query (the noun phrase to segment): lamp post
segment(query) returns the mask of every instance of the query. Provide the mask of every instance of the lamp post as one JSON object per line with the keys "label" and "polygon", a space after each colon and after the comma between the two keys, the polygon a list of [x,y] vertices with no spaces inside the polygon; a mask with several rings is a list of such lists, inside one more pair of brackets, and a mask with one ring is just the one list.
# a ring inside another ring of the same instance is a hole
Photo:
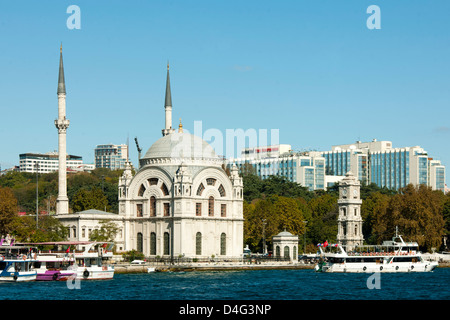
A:
{"label": "lamp post", "polygon": [[38,173],[39,163],[37,162],[35,163],[36,169],[36,230],[38,227]]}
{"label": "lamp post", "polygon": [[305,220],[305,221],[302,222],[305,224],[304,240],[304,254],[306,254],[306,224],[309,222]]}
{"label": "lamp post", "polygon": [[267,253],[266,252],[266,248],[265,235],[265,231],[266,219],[262,219],[263,233],[263,254]]}

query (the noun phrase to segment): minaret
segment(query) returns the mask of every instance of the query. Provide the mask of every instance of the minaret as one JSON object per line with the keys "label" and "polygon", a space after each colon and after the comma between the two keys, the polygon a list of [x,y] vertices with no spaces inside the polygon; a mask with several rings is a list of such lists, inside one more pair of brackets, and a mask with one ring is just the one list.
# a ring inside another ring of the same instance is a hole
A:
{"label": "minaret", "polygon": [[167,76],[166,85],[165,106],[165,129],[162,130],[162,135],[165,136],[169,134],[174,132],[174,130],[172,127],[172,105],[171,94],[170,85],[169,66],[169,62],[167,65]]}
{"label": "minaret", "polygon": [[59,73],[57,93],[58,99],[58,119],[54,121],[55,125],[58,130],[58,154],[59,160],[58,193],[56,210],[56,214],[68,214],[69,210],[67,193],[66,162],[66,131],[70,123],[66,118],[66,95],[64,73],[62,51],[62,44],[60,50],[60,56]]}

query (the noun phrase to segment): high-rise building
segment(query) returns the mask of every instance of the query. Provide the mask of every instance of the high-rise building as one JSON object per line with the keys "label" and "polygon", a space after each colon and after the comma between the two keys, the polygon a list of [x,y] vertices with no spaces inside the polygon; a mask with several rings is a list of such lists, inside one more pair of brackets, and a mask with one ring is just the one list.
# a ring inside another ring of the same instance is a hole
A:
{"label": "high-rise building", "polygon": [[104,145],[97,145],[94,151],[95,155],[95,168],[107,168],[113,170],[121,169],[125,169],[128,156],[128,146],[125,144],[117,145],[109,144]]}
{"label": "high-rise building", "polygon": [[325,160],[319,152],[309,151],[311,152],[293,152],[290,145],[274,145],[268,146],[242,149],[241,158],[227,160],[227,166],[230,167],[234,164],[242,170],[247,165],[252,166],[254,173],[262,179],[266,179],[272,175],[286,177],[289,181],[296,182],[310,190],[325,189]]}
{"label": "high-rise building", "polygon": [[445,166],[442,165],[439,160],[433,160],[424,149],[418,146],[397,148],[392,148],[392,142],[388,141],[378,141],[374,139],[372,142],[362,142],[358,141],[353,144],[338,145],[332,147],[332,151],[322,152],[326,162],[326,171],[327,175],[338,176],[344,176],[349,170],[364,184],[374,183],[379,186],[397,190],[404,187],[410,183],[414,185],[424,184],[431,187],[435,190],[440,190],[444,191],[445,185]]}

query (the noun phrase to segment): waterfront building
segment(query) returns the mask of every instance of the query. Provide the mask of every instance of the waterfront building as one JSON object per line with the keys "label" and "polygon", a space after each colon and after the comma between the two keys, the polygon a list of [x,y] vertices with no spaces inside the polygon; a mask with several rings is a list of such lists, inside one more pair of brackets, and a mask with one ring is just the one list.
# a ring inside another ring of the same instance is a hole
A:
{"label": "waterfront building", "polygon": [[[47,173],[54,172],[59,170],[59,154],[56,152],[49,152],[44,154],[36,153],[24,153],[19,155],[19,170],[20,172],[41,173]],[[84,166],[83,161],[81,156],[67,155],[66,158],[66,170],[71,171],[80,171],[84,170]]]}
{"label": "waterfront building", "polygon": [[339,182],[339,196],[338,203],[339,209],[337,242],[341,245],[345,246],[347,252],[351,251],[355,246],[362,245],[364,240],[362,230],[363,221],[361,215],[361,207],[362,201],[360,198],[360,182],[351,172],[347,172],[346,177]]}
{"label": "waterfront building", "polygon": [[115,244],[115,249],[120,252],[124,250],[123,217],[117,214],[99,210],[90,209],[84,211],[67,214],[61,214],[57,216],[58,220],[66,227],[67,227],[69,232],[68,237],[68,241],[89,241],[93,231],[101,228],[101,222],[114,222],[119,229],[114,240]]}
{"label": "waterfront building", "polygon": [[281,257],[287,259],[294,263],[298,262],[298,237],[285,230],[272,237],[273,253],[275,257]]}
{"label": "waterfront building", "polygon": [[211,146],[201,138],[183,131],[181,120],[177,133],[172,127],[172,102],[170,89],[169,68],[167,68],[166,96],[165,101],[165,126],[162,132],[163,137],[156,141],[140,160],[139,169],[133,177],[129,161],[119,182],[119,215],[123,217],[124,237],[124,250],[137,250],[147,256],[206,258],[213,256],[221,258],[241,257],[243,250],[243,185],[236,166],[232,166],[229,177],[223,167],[223,159],[217,155]]}
{"label": "waterfront building", "polygon": [[253,148],[246,148],[241,153],[241,158],[227,160],[227,166],[231,167],[234,163],[239,169],[244,170],[244,167],[249,165],[253,168],[253,172],[262,179],[266,179],[272,175],[286,177],[289,181],[296,182],[310,190],[326,189],[325,178],[325,158],[318,152],[311,151],[303,152],[293,152],[290,145],[276,145]]}
{"label": "waterfront building", "polygon": [[95,160],[95,168],[107,168],[112,170],[123,169],[125,168],[128,157],[128,145],[124,144],[119,145],[109,144],[102,145],[97,145],[94,150]]}

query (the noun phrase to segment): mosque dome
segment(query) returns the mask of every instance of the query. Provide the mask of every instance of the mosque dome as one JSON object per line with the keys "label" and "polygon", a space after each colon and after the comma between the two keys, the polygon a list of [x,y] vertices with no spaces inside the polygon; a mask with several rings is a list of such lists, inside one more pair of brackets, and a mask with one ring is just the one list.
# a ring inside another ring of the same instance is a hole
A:
{"label": "mosque dome", "polygon": [[142,159],[160,159],[175,158],[198,159],[219,159],[213,148],[205,141],[199,137],[186,132],[174,132],[157,140],[148,150]]}

